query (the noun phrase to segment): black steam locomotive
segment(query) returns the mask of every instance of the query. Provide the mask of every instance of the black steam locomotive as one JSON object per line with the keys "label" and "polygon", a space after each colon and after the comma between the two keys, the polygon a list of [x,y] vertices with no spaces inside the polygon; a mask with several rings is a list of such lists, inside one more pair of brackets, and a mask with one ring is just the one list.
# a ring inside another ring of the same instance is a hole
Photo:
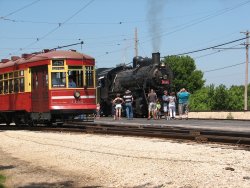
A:
{"label": "black steam locomotive", "polygon": [[148,104],[147,99],[147,95],[151,88],[156,91],[158,97],[161,98],[164,89],[171,90],[171,85],[173,77],[173,73],[169,67],[160,61],[160,53],[153,53],[152,58],[143,58],[139,56],[133,58],[133,66],[120,65],[115,68],[100,68],[96,70],[97,77],[99,89],[97,90],[99,97],[102,113],[106,116],[110,115],[112,110],[112,101],[115,97],[117,93],[124,94],[127,89],[131,91],[134,98],[133,109],[134,109],[134,113],[137,117],[141,117],[147,115],[147,106]]}

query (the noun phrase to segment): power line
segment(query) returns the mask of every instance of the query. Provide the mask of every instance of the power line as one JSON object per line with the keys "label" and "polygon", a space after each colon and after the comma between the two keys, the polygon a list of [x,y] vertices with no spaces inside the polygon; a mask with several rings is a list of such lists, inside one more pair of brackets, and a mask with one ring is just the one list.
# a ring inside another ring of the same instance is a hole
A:
{"label": "power line", "polygon": [[16,13],[34,4],[40,1],[41,0],[37,0],[27,5],[25,5],[25,6],[18,9],[4,16],[0,17],[0,19],[5,20],[11,20],[6,18],[7,17]]}
{"label": "power line", "polygon": [[204,73],[209,72],[211,72],[224,69],[237,66],[240,65],[245,64],[245,62],[241,63],[240,63],[232,65],[219,68],[206,71],[204,71]]}
{"label": "power line", "polygon": [[177,56],[189,54],[203,51],[211,49],[215,49],[215,48],[229,44],[243,40],[248,38],[250,37],[245,37],[243,38],[237,39],[232,41],[217,45],[210,47],[205,48],[198,50],[196,50],[188,52],[177,54],[175,55]]}
{"label": "power line", "polygon": [[63,25],[70,20],[75,16],[80,13],[80,12],[86,8],[92,3],[96,0],[90,0],[89,2],[82,7],[72,15],[64,21],[58,25],[58,26],[42,36],[42,37],[35,39],[37,40],[33,42],[22,48],[21,48],[22,50],[27,48],[28,47],[29,47],[37,43],[48,36],[49,35],[56,31],[57,30]]}
{"label": "power line", "polygon": [[148,40],[143,42],[144,43],[151,40],[162,37],[163,36],[169,35],[177,32],[183,30],[192,26],[208,20],[221,15],[238,8],[247,4],[250,3],[250,0],[248,0],[244,2],[236,5],[236,6],[231,7],[223,9],[218,11],[213,14],[208,15],[201,18],[196,19],[192,21],[191,21],[185,25],[181,24],[183,25],[176,26],[176,29],[170,32],[163,32],[163,33],[156,36],[152,37]]}
{"label": "power line", "polygon": [[[120,22],[76,22],[66,23],[64,24],[71,25],[120,25],[126,23],[124,22],[118,21]],[[41,21],[37,21],[21,20],[5,18],[2,18],[3,20],[16,23],[23,23],[40,24],[57,25],[61,23],[59,22],[53,22]]]}
{"label": "power line", "polygon": [[193,57],[193,59],[197,59],[208,56],[218,53],[223,52],[226,50],[233,49],[244,49],[242,48],[234,48],[235,46],[239,46],[239,44],[237,44],[228,48],[213,48],[215,49],[219,49],[217,51],[210,53],[195,57]]}

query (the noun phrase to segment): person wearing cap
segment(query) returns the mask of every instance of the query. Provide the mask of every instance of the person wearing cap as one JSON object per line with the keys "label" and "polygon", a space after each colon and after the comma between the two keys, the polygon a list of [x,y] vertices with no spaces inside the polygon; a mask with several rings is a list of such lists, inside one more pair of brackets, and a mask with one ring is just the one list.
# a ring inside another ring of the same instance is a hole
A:
{"label": "person wearing cap", "polygon": [[185,118],[188,119],[188,102],[190,95],[190,93],[185,90],[187,89],[183,88],[177,93],[178,101],[179,105],[178,103],[179,115],[179,119]]}
{"label": "person wearing cap", "polygon": [[132,105],[133,101],[133,97],[130,90],[126,90],[125,93],[125,95],[123,97],[125,105],[126,112],[126,116],[128,120],[133,119],[133,109]]}

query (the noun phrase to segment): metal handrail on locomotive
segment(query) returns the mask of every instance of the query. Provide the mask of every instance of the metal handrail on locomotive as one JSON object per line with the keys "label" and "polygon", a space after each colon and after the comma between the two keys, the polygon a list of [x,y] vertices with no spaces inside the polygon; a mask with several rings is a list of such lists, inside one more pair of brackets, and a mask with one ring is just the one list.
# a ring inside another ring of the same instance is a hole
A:
{"label": "metal handrail on locomotive", "polygon": [[119,93],[123,95],[127,89],[131,91],[134,98],[133,106],[134,114],[139,117],[147,115],[148,104],[147,99],[147,93],[149,93],[150,89],[154,89],[160,99],[163,94],[163,91],[166,90],[170,91],[172,87],[173,74],[171,69],[165,64],[160,61],[160,53],[152,53],[152,58],[145,58],[138,56],[133,58],[133,66],[121,65],[114,68],[100,68],[96,70],[98,82],[98,91],[97,89],[99,103],[101,104],[102,113],[106,116],[110,115],[112,110],[112,99],[114,99],[116,94]]}
{"label": "metal handrail on locomotive", "polygon": [[[17,125],[28,124],[30,125],[42,123],[50,124],[57,123],[63,123],[64,121],[80,119],[87,120],[92,118],[96,108],[96,92],[95,69],[95,59],[85,54],[79,53],[74,50],[65,51],[61,50],[44,50],[43,52],[28,54],[23,54],[22,57],[12,56],[10,60],[6,59],[2,59],[0,63],[0,121],[7,124],[7,125],[13,122]],[[71,80],[74,84],[70,84]]]}

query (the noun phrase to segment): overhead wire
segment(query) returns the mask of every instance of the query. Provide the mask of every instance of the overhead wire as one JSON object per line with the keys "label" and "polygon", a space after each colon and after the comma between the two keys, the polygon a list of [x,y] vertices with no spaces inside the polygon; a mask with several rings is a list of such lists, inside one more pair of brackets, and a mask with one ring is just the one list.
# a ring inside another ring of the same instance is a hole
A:
{"label": "overhead wire", "polygon": [[227,66],[219,68],[206,71],[204,71],[204,73],[211,72],[219,70],[223,70],[224,69],[233,67],[238,66],[246,63],[244,62],[242,63],[240,63]]}
{"label": "overhead wire", "polygon": [[[217,50],[217,51],[202,55],[195,57],[193,57],[193,59],[197,59],[208,56],[218,53],[231,49],[235,49],[234,48],[232,48],[240,45],[238,44],[235,45],[228,48],[221,48],[217,49],[219,48],[213,48]],[[242,49],[244,48],[239,48]],[[238,47],[237,49],[239,49]]]}
{"label": "overhead wire", "polygon": [[[217,16],[219,16],[235,9],[245,5],[249,3],[250,3],[250,0],[248,0],[244,2],[231,7],[220,10],[215,13],[211,14],[201,18],[199,18],[188,23],[185,26],[181,25],[176,27],[178,28],[173,31],[169,32],[163,32],[163,34],[159,33],[160,34],[154,37],[150,37],[150,39],[148,40],[142,41],[142,38],[140,41],[140,45],[147,42],[152,40],[155,38],[161,37],[166,35],[171,34],[176,32],[187,28],[200,23],[208,20]],[[230,42],[219,45],[218,45],[211,47],[202,49],[189,52],[178,54],[175,55],[183,55],[198,52],[202,51],[221,46],[235,42],[246,39],[246,36],[245,38],[234,40],[236,41],[230,41]],[[108,54],[110,53],[105,53]]]}
{"label": "overhead wire", "polygon": [[248,38],[250,37],[244,37],[239,39],[238,39],[224,43],[217,45],[201,49],[197,50],[195,50],[183,53],[175,54],[177,56],[185,55],[189,54],[203,51],[216,48],[222,46],[233,43],[243,40],[247,39]]}
{"label": "overhead wire", "polygon": [[183,24],[175,27],[178,27],[174,30],[169,32],[162,32],[162,34],[159,33],[159,35],[152,37],[150,37],[150,39],[143,42],[144,43],[145,43],[152,40],[156,38],[159,38],[168,35],[172,34],[185,29],[200,23],[208,20],[221,15],[238,8],[247,4],[250,3],[250,0],[248,0],[244,2],[231,7],[220,10],[212,14],[210,14],[206,16],[199,18],[189,22],[184,25]]}
{"label": "overhead wire", "polygon": [[21,48],[22,50],[27,48],[37,43],[51,34],[57,30],[63,25],[70,20],[75,16],[80,13],[80,12],[86,8],[96,0],[90,0],[89,2],[82,7],[72,15],[61,23],[55,28],[51,30],[42,36],[36,39],[37,40],[29,44],[22,48]]}
{"label": "overhead wire", "polygon": [[[93,25],[97,24],[99,25],[101,24],[106,25],[113,24],[111,25],[119,24],[117,25],[123,24],[138,23],[142,23],[146,22],[153,21],[159,22],[160,20],[162,21],[168,19],[166,20],[180,18],[184,17],[191,16],[198,14],[202,14],[200,13],[197,13],[195,14],[182,15],[171,17],[164,17],[160,19],[154,20],[156,19],[151,20],[147,19],[145,20],[141,20],[125,21],[107,22],[74,22],[66,23],[64,24],[73,25],[88,25],[86,24]],[[23,23],[41,24],[52,24],[56,25],[60,24],[57,22],[39,21],[26,20],[10,19],[4,19],[4,20],[13,22],[18,23],[18,22]],[[201,13],[203,14],[205,13]]]}
{"label": "overhead wire", "polygon": [[33,5],[34,4],[39,2],[41,0],[35,0],[37,1],[33,1],[33,2],[22,7],[14,11],[7,14],[8,15],[2,16],[1,15],[0,20],[3,19],[1,20],[9,19],[5,17],[7,17],[12,15],[24,9]]}
{"label": "overhead wire", "polygon": [[[23,48],[19,48],[22,49],[27,49],[27,47],[31,46],[41,40],[45,38],[49,35],[54,32],[58,29],[63,25],[65,24],[76,15],[81,11],[81,9],[78,11],[70,17],[63,22],[61,23],[52,23],[54,24],[58,24],[58,26],[52,30],[41,37],[35,38],[35,40],[37,40]],[[196,24],[211,18],[219,15],[224,14],[224,13],[239,7],[244,5],[250,2],[249,0],[247,1],[246,1],[233,7],[224,9],[219,12],[216,13],[211,15],[211,14],[205,17],[203,17],[203,20],[199,20],[194,23],[190,24],[192,25]],[[189,52],[181,54],[177,54],[177,55],[181,55],[206,50],[206,49],[200,49],[202,50],[192,51],[194,52]],[[120,50],[109,51],[111,52],[106,52],[105,55],[119,51],[124,50],[122,49],[118,49]],[[130,23],[128,22],[119,22],[119,24],[126,23]],[[189,27],[191,25],[189,24],[185,27]],[[33,2],[34,3],[40,1],[40,0]],[[220,45],[216,46],[213,47],[216,47],[222,46]],[[90,1],[89,4],[93,2],[91,1]],[[140,46],[141,44],[143,42],[140,42]],[[177,31],[178,30],[172,32],[172,33]],[[222,45],[226,45],[227,44],[222,44]],[[182,28],[180,29],[184,29],[186,28]],[[85,7],[81,8],[84,9]],[[67,23],[70,24],[72,23]],[[48,23],[50,23],[49,21]],[[168,32],[167,34],[169,34]],[[164,33],[163,35],[165,35]],[[156,37],[158,37],[157,35]],[[87,5],[88,7],[88,4]],[[132,48],[132,45],[131,46]]]}

